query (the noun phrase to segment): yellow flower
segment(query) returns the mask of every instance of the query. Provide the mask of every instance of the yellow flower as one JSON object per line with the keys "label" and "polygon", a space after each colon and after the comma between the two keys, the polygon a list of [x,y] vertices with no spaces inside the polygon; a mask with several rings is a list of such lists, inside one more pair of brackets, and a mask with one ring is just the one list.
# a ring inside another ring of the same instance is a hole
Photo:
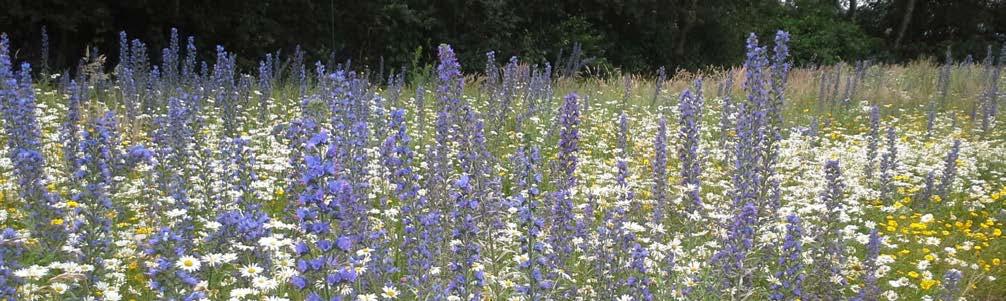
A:
{"label": "yellow flower", "polygon": [[903,207],[904,206],[902,202],[895,202],[893,205],[894,209],[899,209]]}
{"label": "yellow flower", "polygon": [[67,207],[72,208],[76,208],[79,204],[77,202],[73,201],[68,201],[67,203]]}
{"label": "yellow flower", "polygon": [[63,219],[59,218],[57,218],[52,220],[51,221],[51,225],[62,225],[64,223]]}
{"label": "yellow flower", "polygon": [[924,279],[920,281],[920,286],[923,290],[927,290],[937,284],[939,284],[939,280],[929,279]]}
{"label": "yellow flower", "polygon": [[919,273],[915,271],[912,271],[908,273],[908,276],[912,278],[917,278],[919,277]]}
{"label": "yellow flower", "polygon": [[887,223],[886,230],[889,232],[893,232],[897,231],[898,225],[897,221],[890,219]]}

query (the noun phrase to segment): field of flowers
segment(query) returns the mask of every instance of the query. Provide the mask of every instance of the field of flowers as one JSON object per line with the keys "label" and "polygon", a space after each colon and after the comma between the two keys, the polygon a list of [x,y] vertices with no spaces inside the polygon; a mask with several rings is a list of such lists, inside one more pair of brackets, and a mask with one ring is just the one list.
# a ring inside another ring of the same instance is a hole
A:
{"label": "field of flowers", "polygon": [[[1006,295],[1006,238],[1002,237],[1006,200],[1006,129],[997,118],[1006,47],[997,59],[990,47],[984,62],[922,61],[904,65],[858,63],[790,69],[785,31],[765,46],[751,34],[743,67],[654,78],[631,76],[591,79],[562,76],[582,64],[576,57],[554,67],[522,62],[516,57],[501,65],[489,51],[484,73],[463,76],[451,46],[440,45],[438,64],[427,72],[399,72],[386,76],[345,64],[306,63],[299,49],[288,58],[268,53],[255,70],[236,70],[236,56],[217,46],[217,57],[201,62],[191,37],[184,43],[173,30],[169,46],[159,52],[121,33],[120,60],[104,71],[104,57],[92,51],[71,74],[36,73],[13,59],[6,35],[0,44],[0,107],[3,121],[0,177],[0,300],[725,300],[1003,300]],[[155,64],[148,53],[161,54]]]}

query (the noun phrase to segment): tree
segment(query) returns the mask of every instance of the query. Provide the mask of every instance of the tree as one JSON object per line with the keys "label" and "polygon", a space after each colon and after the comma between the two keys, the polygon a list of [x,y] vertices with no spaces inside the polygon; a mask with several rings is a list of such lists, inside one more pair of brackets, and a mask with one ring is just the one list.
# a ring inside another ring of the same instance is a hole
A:
{"label": "tree", "polygon": [[897,35],[895,39],[893,48],[896,49],[900,48],[901,42],[904,36],[912,17],[915,7],[916,0],[906,0],[907,2],[900,26],[899,27]]}

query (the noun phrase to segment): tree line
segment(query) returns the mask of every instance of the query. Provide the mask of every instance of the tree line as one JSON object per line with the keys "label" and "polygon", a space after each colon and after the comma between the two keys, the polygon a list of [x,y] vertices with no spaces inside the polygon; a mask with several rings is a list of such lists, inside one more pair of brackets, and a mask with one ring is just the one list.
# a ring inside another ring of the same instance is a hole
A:
{"label": "tree line", "polygon": [[[4,13],[0,13],[0,30],[11,35],[17,58],[58,70],[72,68],[87,49],[97,48],[114,63],[120,30],[149,44],[153,55],[168,45],[168,31],[174,27],[184,36],[193,36],[204,59],[212,58],[216,44],[238,54],[238,64],[251,68],[267,53],[291,54],[300,45],[310,60],[351,61],[356,65],[383,72],[432,62],[437,44],[448,43],[458,50],[462,66],[474,69],[485,64],[487,51],[493,51],[500,63],[515,55],[523,61],[539,63],[560,61],[576,48],[591,62],[589,72],[600,74],[615,70],[650,74],[663,65],[669,70],[698,69],[738,64],[743,57],[743,39],[750,31],[764,35],[782,29],[792,33],[792,56],[797,65],[822,64],[863,59],[898,62],[925,57],[942,57],[948,46],[957,60],[972,54],[982,58],[987,45],[998,45],[1006,39],[1006,1],[982,0],[651,0],[350,0],[263,0],[259,1],[143,0],[121,1],[105,0],[3,0]],[[43,28],[48,39],[42,42]]]}

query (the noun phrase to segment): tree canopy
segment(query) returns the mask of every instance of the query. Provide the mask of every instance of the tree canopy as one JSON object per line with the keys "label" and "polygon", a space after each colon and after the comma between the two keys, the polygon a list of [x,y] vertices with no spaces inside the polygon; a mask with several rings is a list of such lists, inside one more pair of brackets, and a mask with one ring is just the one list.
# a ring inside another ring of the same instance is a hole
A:
{"label": "tree canopy", "polygon": [[151,54],[168,45],[169,28],[177,28],[183,36],[195,36],[198,48],[208,59],[218,44],[239,55],[239,65],[252,66],[266,53],[290,54],[299,44],[311,60],[351,60],[372,68],[396,69],[417,61],[432,62],[436,45],[447,42],[458,49],[463,67],[475,69],[484,64],[486,51],[494,50],[500,62],[514,55],[531,62],[557,61],[577,43],[592,60],[595,70],[621,70],[629,72],[652,72],[661,65],[673,69],[693,69],[737,64],[743,56],[742,42],[749,31],[765,35],[779,28],[791,32],[794,59],[797,64],[825,64],[845,60],[868,59],[897,62],[926,56],[941,57],[948,46],[958,59],[972,53],[981,58],[987,45],[1006,41],[1006,1],[982,0],[747,0],[566,0],[544,1],[504,0],[341,0],[319,1],[306,0],[216,1],[182,0],[85,1],[71,0],[4,0],[4,13],[0,14],[0,30],[12,35],[18,59],[41,63],[41,32],[44,25],[49,36],[49,54],[46,61],[54,70],[72,67],[88,46],[97,48],[115,62],[119,31],[126,31],[130,38],[139,38],[151,46]]}

